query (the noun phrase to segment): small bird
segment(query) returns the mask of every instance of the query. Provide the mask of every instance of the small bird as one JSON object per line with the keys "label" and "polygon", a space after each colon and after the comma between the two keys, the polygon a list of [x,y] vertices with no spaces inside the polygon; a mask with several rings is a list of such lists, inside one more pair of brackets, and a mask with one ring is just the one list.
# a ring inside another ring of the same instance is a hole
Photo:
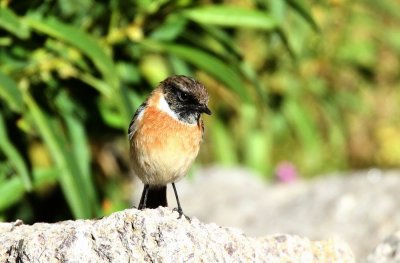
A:
{"label": "small bird", "polygon": [[183,178],[187,173],[198,153],[204,132],[204,126],[201,116],[202,112],[211,116],[211,112],[207,105],[209,99],[209,95],[203,84],[190,77],[180,75],[169,77],[163,81],[159,85],[139,107],[133,117],[128,130],[128,134],[130,145],[130,157],[134,173],[145,183],[138,209],[155,208],[168,205],[166,196],[167,184],[172,184],[177,203],[179,218],[183,213],[175,186],[175,182]]}

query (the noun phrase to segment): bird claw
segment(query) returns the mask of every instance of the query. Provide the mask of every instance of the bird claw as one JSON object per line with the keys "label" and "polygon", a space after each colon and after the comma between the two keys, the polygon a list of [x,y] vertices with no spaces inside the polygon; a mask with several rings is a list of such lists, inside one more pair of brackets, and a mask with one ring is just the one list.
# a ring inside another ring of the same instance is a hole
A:
{"label": "bird claw", "polygon": [[178,208],[174,208],[173,210],[174,212],[178,212],[179,216],[177,219],[178,219],[182,218],[182,214],[188,221],[191,221],[190,217],[186,216],[183,212],[183,211],[179,206]]}

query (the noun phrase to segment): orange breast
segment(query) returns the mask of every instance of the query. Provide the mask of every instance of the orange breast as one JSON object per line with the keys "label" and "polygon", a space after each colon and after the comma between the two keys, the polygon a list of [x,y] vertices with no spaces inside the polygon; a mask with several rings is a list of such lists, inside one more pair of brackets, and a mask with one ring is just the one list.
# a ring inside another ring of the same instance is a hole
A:
{"label": "orange breast", "polygon": [[197,125],[186,124],[173,118],[166,113],[161,111],[155,107],[150,106],[146,110],[139,123],[138,128],[132,139],[131,146],[131,155],[134,166],[134,170],[143,182],[153,185],[161,185],[176,181],[185,176],[198,153],[202,136],[202,129],[200,123]]}
{"label": "orange breast", "polygon": [[146,146],[153,149],[158,149],[166,151],[171,150],[170,148],[176,148],[184,154],[190,153],[198,148],[202,137],[200,125],[194,125],[186,124],[175,119],[154,107],[149,107],[144,114],[141,124],[138,130],[142,134],[139,136],[147,138]]}

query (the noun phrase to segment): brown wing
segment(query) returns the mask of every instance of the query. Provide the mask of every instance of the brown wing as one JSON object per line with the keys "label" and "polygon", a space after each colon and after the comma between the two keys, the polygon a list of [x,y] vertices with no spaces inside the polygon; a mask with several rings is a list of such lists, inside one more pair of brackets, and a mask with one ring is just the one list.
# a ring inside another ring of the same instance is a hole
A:
{"label": "brown wing", "polygon": [[128,136],[129,140],[131,140],[133,136],[136,131],[137,127],[137,123],[136,121],[138,117],[146,107],[147,105],[147,101],[146,101],[142,103],[136,111],[129,125],[128,130]]}
{"label": "brown wing", "polygon": [[202,142],[204,138],[204,124],[203,120],[200,119],[200,125],[202,137],[202,141],[201,139]]}

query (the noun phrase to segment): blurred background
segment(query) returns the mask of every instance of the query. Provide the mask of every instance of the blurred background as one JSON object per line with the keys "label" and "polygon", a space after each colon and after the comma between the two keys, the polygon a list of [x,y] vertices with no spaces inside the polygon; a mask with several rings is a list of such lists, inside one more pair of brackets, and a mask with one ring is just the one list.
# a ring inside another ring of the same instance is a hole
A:
{"label": "blurred background", "polygon": [[193,170],[213,164],[229,167],[245,166],[264,182],[285,182],[300,178],[307,179],[332,171],[362,169],[370,167],[395,168],[400,165],[400,2],[393,0],[260,0],[182,1],[150,0],[121,0],[99,1],[90,0],[28,1],[2,0],[0,10],[0,222],[21,219],[28,223],[39,221],[53,222],[66,219],[99,217],[132,206],[132,176],[129,168],[127,130],[131,118],[136,109],[153,88],[162,80],[173,73],[193,76],[205,84],[211,95],[210,106],[214,114],[205,118],[206,134],[204,143]]}

